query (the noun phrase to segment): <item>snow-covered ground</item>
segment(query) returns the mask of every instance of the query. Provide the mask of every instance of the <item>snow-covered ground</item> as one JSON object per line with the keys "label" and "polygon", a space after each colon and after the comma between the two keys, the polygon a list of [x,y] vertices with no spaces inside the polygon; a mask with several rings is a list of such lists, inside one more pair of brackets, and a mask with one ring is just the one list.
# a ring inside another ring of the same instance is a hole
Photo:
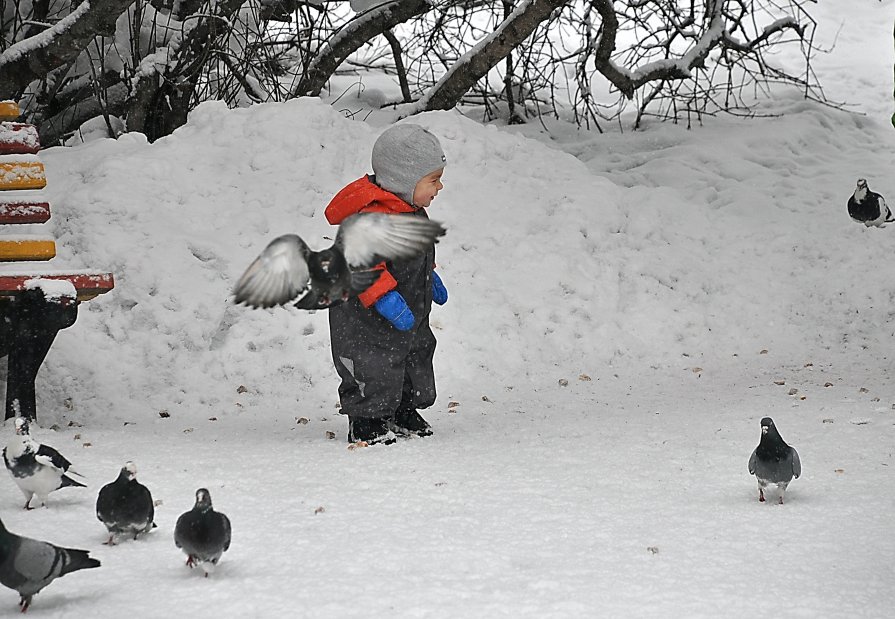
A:
{"label": "snow-covered ground", "polygon": [[[433,308],[439,400],[427,413],[436,433],[430,438],[349,450],[330,359],[326,313],[237,309],[227,299],[234,281],[259,250],[278,233],[297,232],[318,247],[334,234],[321,211],[341,186],[369,171],[369,151],[384,122],[376,113],[366,123],[348,120],[320,101],[303,100],[230,111],[217,104],[201,105],[185,128],[151,146],[136,135],[43,151],[59,255],[53,264],[114,271],[116,289],[82,306],[77,325],[61,332],[38,379],[40,420],[33,433],[68,456],[92,487],[55,492],[48,508],[26,512],[13,481],[0,485],[0,518],[15,532],[93,551],[103,568],[65,576],[36,596],[28,615],[43,617],[458,617],[888,617],[895,602],[895,534],[893,334],[895,330],[895,228],[867,229],[850,221],[844,205],[859,176],[895,202],[891,27],[895,2],[860,1],[847,12],[819,4],[823,39],[838,37],[833,53],[816,61],[829,95],[856,104],[848,113],[787,96],[765,105],[786,115],[764,120],[709,119],[697,130],[653,123],[639,133],[589,134],[556,124],[499,130],[448,111],[414,118],[440,136],[449,160],[444,189],[429,211],[450,229],[438,248],[438,268],[452,296],[446,306]],[[131,458],[157,501],[157,529],[144,539],[109,548],[93,511],[96,493]],[[202,485],[233,522],[233,544],[212,578],[188,569],[173,542],[173,523]],[[804,474],[789,487],[786,505],[761,504],[745,465],[767,414],[801,455]],[[0,588],[0,610],[16,611],[16,593]]]}

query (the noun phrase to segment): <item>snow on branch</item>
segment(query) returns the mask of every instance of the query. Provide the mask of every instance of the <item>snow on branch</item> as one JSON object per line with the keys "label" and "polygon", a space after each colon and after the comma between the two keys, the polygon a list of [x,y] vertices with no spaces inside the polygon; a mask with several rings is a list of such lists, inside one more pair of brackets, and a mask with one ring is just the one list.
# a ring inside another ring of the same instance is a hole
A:
{"label": "snow on branch", "polygon": [[764,28],[761,34],[757,37],[745,43],[741,42],[734,37],[727,30],[723,34],[723,43],[725,47],[741,52],[749,52],[756,48],[770,37],[787,29],[791,29],[797,32],[800,38],[804,37],[805,26],[801,24],[793,17],[784,17]]}

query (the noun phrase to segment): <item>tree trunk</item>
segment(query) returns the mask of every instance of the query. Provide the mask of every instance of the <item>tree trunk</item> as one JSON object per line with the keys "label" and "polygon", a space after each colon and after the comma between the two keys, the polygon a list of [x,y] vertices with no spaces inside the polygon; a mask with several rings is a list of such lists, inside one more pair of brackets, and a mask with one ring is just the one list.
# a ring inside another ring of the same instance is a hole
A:
{"label": "tree trunk", "polygon": [[207,56],[214,53],[214,42],[222,27],[225,32],[230,19],[241,7],[245,0],[221,0],[216,3],[216,11],[211,15],[196,13],[190,16],[199,22],[187,35],[183,45],[176,53],[177,63],[162,76],[153,75],[141,77],[133,94],[127,104],[128,115],[127,122],[128,130],[142,131],[151,142],[169,134],[186,123],[195,90],[203,71],[203,66]]}

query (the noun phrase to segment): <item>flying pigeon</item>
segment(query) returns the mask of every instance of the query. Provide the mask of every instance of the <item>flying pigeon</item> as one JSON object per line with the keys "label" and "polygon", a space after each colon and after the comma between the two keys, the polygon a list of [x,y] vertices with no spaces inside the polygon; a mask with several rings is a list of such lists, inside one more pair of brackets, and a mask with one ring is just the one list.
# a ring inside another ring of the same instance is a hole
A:
{"label": "flying pigeon", "polygon": [[203,487],[196,491],[196,502],[191,510],[182,514],[176,522],[174,535],[175,545],[187,555],[186,565],[192,568],[199,564],[207,577],[217,564],[223,552],[229,549],[231,538],[231,526],[229,520],[225,514],[213,510],[209,491]]}
{"label": "flying pigeon", "polygon": [[881,227],[895,220],[882,195],[869,190],[866,179],[858,179],[855,191],[848,201],[848,213],[854,221],[861,223],[868,227],[873,226]]}
{"label": "flying pigeon", "polygon": [[7,468],[18,486],[26,497],[25,509],[32,509],[31,503],[32,497],[36,494],[41,506],[46,506],[49,493],[66,486],[87,487],[66,474],[81,475],[70,468],[72,464],[52,447],[37,442],[30,436],[29,421],[23,417],[16,417],[15,422],[15,435],[3,450],[3,457]]}
{"label": "flying pigeon", "polygon": [[121,470],[116,480],[102,487],[97,497],[96,512],[97,517],[106,527],[110,535],[105,545],[115,545],[119,535],[133,536],[135,540],[139,534],[148,532],[156,526],[154,522],[154,505],[150,491],[136,480],[136,465],[129,460]]}
{"label": "flying pigeon", "polygon": [[749,473],[756,476],[759,487],[759,502],[765,502],[764,489],[770,484],[776,484],[779,490],[779,503],[783,504],[785,490],[793,477],[798,478],[801,473],[801,463],[796,449],[784,442],[771,418],[766,417],[761,420],[761,434],[760,443],[752,453],[749,460],[748,467]]}
{"label": "flying pigeon", "polygon": [[386,259],[412,256],[423,252],[446,232],[441,224],[423,217],[377,213],[359,213],[346,218],[339,227],[334,244],[328,248],[313,252],[300,237],[294,234],[287,234],[274,239],[252,263],[238,281],[234,292],[236,304],[243,303],[254,308],[266,308],[285,304],[301,296],[295,307],[308,310],[321,309],[342,303],[368,287],[380,273],[369,268]]}
{"label": "flying pigeon", "polygon": [[78,570],[99,567],[101,562],[89,556],[88,551],[58,547],[50,543],[20,536],[8,531],[0,519],[0,583],[18,592],[21,597],[19,604],[22,613],[29,608],[33,596],[57,578]]}

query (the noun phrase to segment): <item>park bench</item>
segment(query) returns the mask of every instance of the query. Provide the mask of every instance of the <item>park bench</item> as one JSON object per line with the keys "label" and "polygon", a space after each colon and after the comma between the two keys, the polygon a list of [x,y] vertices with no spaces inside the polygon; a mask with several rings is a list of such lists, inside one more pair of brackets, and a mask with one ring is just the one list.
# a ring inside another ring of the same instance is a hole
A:
{"label": "park bench", "polygon": [[51,215],[50,205],[41,192],[46,185],[44,167],[37,154],[41,146],[35,126],[17,122],[20,112],[16,102],[0,101],[0,357],[7,356],[5,419],[19,415],[36,420],[35,378],[59,330],[69,327],[76,321],[79,304],[112,289],[115,283],[111,273],[87,270],[62,270],[50,267],[48,262],[56,256],[55,239],[42,228]]}

